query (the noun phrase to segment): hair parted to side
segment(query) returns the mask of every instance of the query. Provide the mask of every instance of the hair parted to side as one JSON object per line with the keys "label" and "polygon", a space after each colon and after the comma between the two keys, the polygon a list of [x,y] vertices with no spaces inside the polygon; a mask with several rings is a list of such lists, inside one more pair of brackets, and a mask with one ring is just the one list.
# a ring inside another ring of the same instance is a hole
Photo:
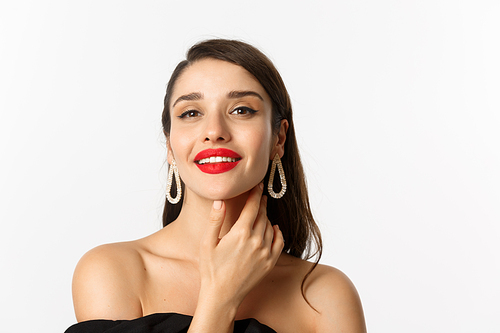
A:
{"label": "hair parted to side", "polygon": [[[163,130],[168,140],[171,126],[170,105],[173,89],[176,82],[185,69],[195,62],[206,58],[217,59],[241,66],[254,76],[266,91],[272,100],[272,115],[273,129],[277,134],[282,119],[286,119],[289,125],[284,148],[284,154],[281,160],[288,184],[286,194],[280,199],[269,198],[267,210],[268,217],[272,224],[278,224],[285,240],[284,251],[293,256],[304,259],[310,259],[316,255],[315,264],[302,281],[302,293],[305,280],[316,266],[322,254],[322,241],[320,232],[311,212],[304,172],[300,158],[294,129],[291,102],[284,83],[279,73],[269,58],[256,48],[246,43],[237,40],[217,39],[211,39],[196,44],[189,49],[185,60],[180,62],[173,72],[167,86],[162,117]],[[177,218],[182,208],[183,199],[178,204],[173,205],[166,201],[163,216],[163,227]],[[280,188],[279,177],[274,177],[275,188]],[[269,163],[268,171],[263,184],[268,182],[271,164]],[[181,179],[183,193],[184,191],[184,184]]]}

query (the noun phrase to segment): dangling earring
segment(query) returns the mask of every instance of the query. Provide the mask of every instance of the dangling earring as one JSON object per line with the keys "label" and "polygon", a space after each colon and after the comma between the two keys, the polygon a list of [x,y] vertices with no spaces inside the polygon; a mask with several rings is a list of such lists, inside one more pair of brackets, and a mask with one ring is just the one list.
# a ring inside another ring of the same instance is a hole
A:
{"label": "dangling earring", "polygon": [[[179,173],[174,159],[173,161],[169,168],[167,183],[167,194],[166,192],[167,200],[172,204],[176,204],[180,201],[182,194],[181,184],[180,179]],[[175,175],[176,189],[176,197],[172,198],[171,194],[171,190],[173,178],[174,174]]]}
{"label": "dangling earring", "polygon": [[[268,183],[268,191],[271,196],[272,197],[276,199],[282,198],[286,191],[287,187],[286,181],[282,164],[278,154],[276,154],[273,160]],[[273,189],[273,185],[276,166],[278,167],[279,175],[280,176],[281,190],[279,193],[275,193]]]}

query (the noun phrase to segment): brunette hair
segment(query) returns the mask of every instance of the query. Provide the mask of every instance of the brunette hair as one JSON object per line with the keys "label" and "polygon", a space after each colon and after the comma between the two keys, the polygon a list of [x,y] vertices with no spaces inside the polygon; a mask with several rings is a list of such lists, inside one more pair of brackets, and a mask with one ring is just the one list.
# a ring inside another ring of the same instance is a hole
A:
{"label": "brunette hair", "polygon": [[[246,43],[237,40],[211,39],[196,44],[189,49],[186,56],[186,60],[180,62],[173,72],[167,86],[162,117],[163,130],[166,137],[169,138],[171,124],[170,107],[171,97],[175,83],[184,70],[196,61],[208,58],[221,60],[241,66],[254,76],[260,83],[272,100],[272,119],[274,132],[278,133],[282,119],[286,119],[289,125],[286,136],[282,161],[287,183],[287,190],[284,196],[280,199],[269,198],[267,210],[268,217],[272,224],[278,224],[285,240],[284,251],[293,256],[307,260],[317,255],[314,265],[303,279],[301,288],[303,293],[304,282],[318,263],[322,253],[322,241],[320,232],[311,212],[304,172],[300,158],[294,129],[291,102],[284,83],[279,73],[269,58],[256,48]],[[163,226],[167,225],[178,217],[182,206],[182,199],[178,204],[172,205],[166,200],[163,216]],[[263,184],[268,182],[271,164],[269,163],[268,171]],[[279,178],[275,176],[275,188],[280,188]],[[183,192],[184,184],[181,180]]]}

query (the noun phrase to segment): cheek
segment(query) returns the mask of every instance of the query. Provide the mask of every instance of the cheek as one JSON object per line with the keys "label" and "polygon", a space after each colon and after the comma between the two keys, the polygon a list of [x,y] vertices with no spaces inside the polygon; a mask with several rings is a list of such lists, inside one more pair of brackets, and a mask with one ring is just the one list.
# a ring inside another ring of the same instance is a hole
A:
{"label": "cheek", "polygon": [[191,136],[190,134],[184,133],[181,131],[176,131],[172,128],[170,135],[170,146],[173,152],[174,157],[177,159],[183,159],[184,157],[182,156],[185,152],[188,147],[189,147],[190,143],[193,140],[190,140]]}
{"label": "cheek", "polygon": [[244,136],[244,140],[249,148],[253,151],[256,159],[264,165],[267,166],[267,162],[269,158],[271,152],[271,148],[273,144],[272,135],[271,130],[269,125],[268,129],[265,125],[263,125],[253,129],[254,130],[245,131]]}

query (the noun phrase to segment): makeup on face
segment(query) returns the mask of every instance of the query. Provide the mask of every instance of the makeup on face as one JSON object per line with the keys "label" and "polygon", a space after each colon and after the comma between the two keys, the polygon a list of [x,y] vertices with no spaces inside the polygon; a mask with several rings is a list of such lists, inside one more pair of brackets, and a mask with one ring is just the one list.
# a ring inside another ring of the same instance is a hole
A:
{"label": "makeup on face", "polygon": [[185,70],[178,79],[172,95],[170,145],[172,154],[175,158],[179,172],[184,181],[186,191],[203,198],[218,199],[229,199],[248,191],[264,178],[268,168],[274,136],[271,120],[272,114],[272,102],[264,89],[253,76],[240,66],[219,60],[205,59],[194,63]]}
{"label": "makeup on face", "polygon": [[229,149],[223,148],[219,148],[217,149],[206,149],[198,153],[195,157],[195,164],[202,172],[210,174],[216,174],[223,173],[229,171],[235,167],[239,162],[241,160],[241,156],[237,153]]}

